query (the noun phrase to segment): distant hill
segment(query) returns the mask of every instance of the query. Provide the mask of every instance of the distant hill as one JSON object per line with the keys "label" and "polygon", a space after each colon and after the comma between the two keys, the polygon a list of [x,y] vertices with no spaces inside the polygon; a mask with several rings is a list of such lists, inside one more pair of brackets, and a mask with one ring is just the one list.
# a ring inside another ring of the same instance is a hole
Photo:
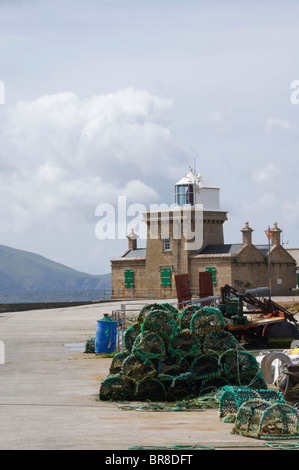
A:
{"label": "distant hill", "polygon": [[0,245],[0,292],[9,291],[30,291],[77,290],[111,289],[111,274],[97,275],[93,275],[77,271],[62,264],[50,260],[42,256],[33,253],[12,248],[6,246]]}

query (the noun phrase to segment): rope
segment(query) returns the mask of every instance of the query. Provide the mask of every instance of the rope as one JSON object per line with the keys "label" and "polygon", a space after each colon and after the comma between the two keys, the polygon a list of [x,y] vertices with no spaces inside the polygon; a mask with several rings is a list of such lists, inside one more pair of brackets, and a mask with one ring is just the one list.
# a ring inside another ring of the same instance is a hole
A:
{"label": "rope", "polygon": [[116,405],[119,409],[133,411],[148,411],[153,412],[158,411],[158,412],[181,411],[204,411],[208,408],[218,408],[218,403],[214,395],[215,395],[213,391],[212,393],[189,400],[185,400],[169,403],[154,403],[147,399],[147,405],[138,406],[126,405]]}
{"label": "rope", "polygon": [[228,445],[212,446],[200,444],[188,445],[181,444],[183,445],[163,446],[136,446],[128,447],[128,450],[164,450],[162,449],[169,450],[210,450],[223,449],[252,448],[256,449],[260,447],[269,447],[276,450],[297,450],[299,447],[299,442],[295,443],[283,443],[285,444],[277,443],[264,443],[263,446],[255,445]]}
{"label": "rope", "polygon": [[291,443],[283,443],[283,444],[273,442],[275,443],[265,443],[264,445],[265,447],[269,447],[273,449],[284,450],[295,450],[299,449],[299,442]]}

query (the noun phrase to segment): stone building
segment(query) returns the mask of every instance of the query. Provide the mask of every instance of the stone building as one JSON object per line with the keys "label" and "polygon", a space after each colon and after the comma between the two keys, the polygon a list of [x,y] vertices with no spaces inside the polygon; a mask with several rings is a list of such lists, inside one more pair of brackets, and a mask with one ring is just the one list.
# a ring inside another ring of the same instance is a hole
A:
{"label": "stone building", "polygon": [[[214,294],[218,294],[223,285],[228,284],[235,287],[249,282],[251,288],[269,286],[269,245],[254,245],[252,241],[252,230],[247,221],[241,230],[242,238],[239,244],[224,244],[223,226],[228,214],[220,208],[220,189],[205,180],[191,169],[182,180],[175,184],[175,204],[171,208],[154,211],[148,211],[143,214],[143,220],[147,227],[147,248],[137,248],[137,236],[133,230],[128,235],[128,250],[119,257],[111,260],[112,282],[112,298],[176,298],[175,274],[188,274],[192,294],[199,296],[199,272],[212,271]],[[272,229],[272,238],[270,248],[271,274],[271,295],[285,295],[290,293],[290,288],[296,287],[296,262],[289,252],[282,247],[280,240],[281,231],[275,223]]]}

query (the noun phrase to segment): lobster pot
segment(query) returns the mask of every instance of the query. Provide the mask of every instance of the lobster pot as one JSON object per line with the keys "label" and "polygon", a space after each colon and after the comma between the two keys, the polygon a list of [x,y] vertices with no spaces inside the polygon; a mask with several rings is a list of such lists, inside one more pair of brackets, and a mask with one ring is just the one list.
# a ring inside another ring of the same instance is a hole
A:
{"label": "lobster pot", "polygon": [[258,373],[259,369],[259,365],[257,361],[254,356],[250,353],[244,350],[235,349],[231,349],[226,351],[221,355],[219,359],[219,363],[223,369],[223,375],[229,379],[239,379],[244,377],[248,377],[252,378]]}
{"label": "lobster pot", "polygon": [[189,373],[190,368],[189,364],[186,359],[180,359],[177,357],[169,356],[158,362],[158,378],[164,381],[173,381],[177,377]]}
{"label": "lobster pot", "polygon": [[189,305],[179,312],[177,319],[178,323],[178,324],[182,330],[186,329],[190,329],[190,326],[191,320],[193,316],[196,312],[201,312],[202,310],[201,306],[195,305]]}
{"label": "lobster pot", "polygon": [[182,358],[187,356],[194,357],[201,355],[202,349],[202,341],[201,337],[194,334],[188,330],[183,330],[183,331],[176,333],[172,339],[170,343],[169,349],[172,355],[176,355]]}
{"label": "lobster pot", "polygon": [[134,399],[138,401],[144,401],[148,400],[153,401],[165,401],[166,397],[166,391],[165,387],[161,381],[154,377],[148,379],[144,379],[136,383],[134,389]]}
{"label": "lobster pot", "polygon": [[85,353],[95,353],[95,337],[92,337],[88,339],[85,344]]}
{"label": "lobster pot", "polygon": [[260,398],[259,393],[254,389],[247,387],[237,387],[231,386],[226,388],[221,395],[219,399],[219,418],[224,419],[229,416],[231,418],[235,418],[237,414],[239,407],[245,402],[251,399]]}
{"label": "lobster pot", "polygon": [[117,327],[117,322],[109,319],[109,321],[105,319],[101,320],[97,320],[97,324],[95,340],[95,353],[106,353],[108,354],[114,352],[116,347]]}
{"label": "lobster pot", "polygon": [[109,374],[102,382],[100,388],[99,395],[99,399],[105,401],[103,400],[118,401],[131,400],[133,395],[133,388],[131,383],[124,378],[119,374]]}
{"label": "lobster pot", "polygon": [[164,303],[160,305],[168,310],[166,311],[169,311],[172,315],[175,320],[177,319],[179,312],[179,310],[175,307],[172,305],[168,303]]}
{"label": "lobster pot", "polygon": [[241,405],[237,413],[234,427],[231,433],[239,434],[245,436],[268,440],[283,439],[298,439],[299,435],[299,415],[297,409],[289,405],[282,403],[278,403],[261,399],[254,399],[247,401]]}
{"label": "lobster pot", "polygon": [[167,393],[166,400],[172,402],[186,399],[191,398],[197,395],[198,391],[197,385],[195,381],[191,380],[191,374],[187,374],[181,375],[177,377],[171,382],[164,382],[166,386],[168,385],[167,389]]}
{"label": "lobster pot", "polygon": [[153,332],[149,331],[145,331],[144,333],[140,333],[135,340],[134,345],[133,343],[132,353],[138,356],[143,360],[152,359],[161,359],[166,356],[166,351],[164,341],[159,335]]}
{"label": "lobster pot", "polygon": [[157,375],[157,371],[154,365],[151,360],[142,361],[139,357],[133,354],[131,354],[123,361],[121,371],[122,375],[127,379],[134,381],[134,382],[139,381],[145,378],[149,378]]}
{"label": "lobster pot", "polygon": [[137,323],[136,323],[132,325],[125,331],[124,338],[124,345],[126,349],[126,350],[131,351],[136,338],[140,333],[141,331],[140,325]]}
{"label": "lobster pot", "polygon": [[223,316],[221,312],[215,308],[209,307],[203,307],[203,309],[194,313],[191,319],[190,324],[190,330],[197,334],[204,334],[217,331],[223,330],[225,326],[225,321]]}
{"label": "lobster pot", "polygon": [[166,304],[162,304],[155,303],[151,304],[148,304],[143,307],[140,311],[138,317],[138,323],[141,325],[148,314],[153,311],[160,310],[165,311],[169,311]]}
{"label": "lobster pot", "polygon": [[209,393],[213,391],[217,391],[217,390],[230,385],[228,380],[221,376],[216,376],[218,377],[207,378],[203,380],[200,381],[200,384],[199,391],[198,395],[203,395]]}
{"label": "lobster pot", "polygon": [[117,374],[121,372],[121,369],[123,361],[127,358],[130,353],[129,351],[125,350],[114,355],[114,356],[111,363],[109,371],[110,374]]}
{"label": "lobster pot", "polygon": [[194,360],[191,367],[192,377],[197,380],[201,379],[212,378],[217,377],[221,375],[221,369],[218,363],[218,356],[210,354],[208,355],[203,355],[196,358]]}
{"label": "lobster pot", "polygon": [[205,353],[211,350],[220,354],[229,349],[243,349],[235,337],[228,331],[223,330],[221,331],[212,332],[205,334],[203,344],[203,352]]}
{"label": "lobster pot", "polygon": [[154,310],[149,313],[144,320],[141,326],[141,332],[150,331],[156,333],[162,337],[166,342],[170,341],[179,329],[177,324],[171,313],[166,310]]}

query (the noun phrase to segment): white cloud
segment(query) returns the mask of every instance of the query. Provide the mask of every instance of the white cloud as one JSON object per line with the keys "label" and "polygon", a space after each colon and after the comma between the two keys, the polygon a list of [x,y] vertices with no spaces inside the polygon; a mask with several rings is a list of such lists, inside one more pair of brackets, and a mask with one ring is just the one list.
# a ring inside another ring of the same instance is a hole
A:
{"label": "white cloud", "polygon": [[44,226],[48,229],[58,224],[67,231],[69,225],[85,220],[91,222],[96,206],[103,202],[116,204],[118,195],[126,195],[130,201],[148,203],[158,199],[158,194],[144,178],[159,174],[162,166],[167,166],[180,157],[177,146],[168,127],[168,114],[172,106],[172,100],[153,95],[145,91],[130,88],[113,93],[81,99],[74,93],[61,93],[53,95],[45,95],[33,101],[19,102],[7,112],[0,134],[2,145],[0,171],[0,205],[2,216],[2,230],[22,231]]}
{"label": "white cloud", "polygon": [[276,195],[272,193],[266,192],[259,197],[258,202],[261,207],[262,205],[262,208],[269,207],[273,207],[273,205],[277,199]]}
{"label": "white cloud", "polygon": [[276,128],[284,130],[294,129],[294,125],[288,121],[283,119],[273,118],[268,118],[266,122],[266,130],[268,133],[272,131],[272,130]]}
{"label": "white cloud", "polygon": [[257,183],[262,184],[267,184],[272,182],[280,172],[279,166],[278,165],[273,163],[269,163],[269,164],[264,167],[263,167],[256,171],[254,175],[254,179]]}
{"label": "white cloud", "polygon": [[232,105],[230,105],[224,110],[226,111],[218,111],[220,110],[210,112],[206,117],[206,118],[208,122],[217,124],[218,123],[223,123],[228,115],[231,113],[232,109]]}

